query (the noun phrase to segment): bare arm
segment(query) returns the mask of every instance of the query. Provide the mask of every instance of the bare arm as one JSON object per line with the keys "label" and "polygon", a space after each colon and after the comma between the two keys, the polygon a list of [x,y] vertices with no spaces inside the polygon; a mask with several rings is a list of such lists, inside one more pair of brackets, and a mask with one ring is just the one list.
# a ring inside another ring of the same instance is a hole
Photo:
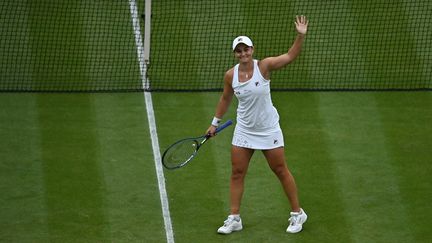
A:
{"label": "bare arm", "polygon": [[[233,69],[230,69],[230,70],[226,72],[224,79],[224,87],[223,92],[220,98],[216,108],[215,117],[221,119],[227,111],[232,100],[234,92],[233,91],[232,87]],[[207,134],[209,134],[213,136],[215,135],[216,128],[217,127],[212,125],[207,129]]]}
{"label": "bare arm", "polygon": [[269,72],[280,69],[284,67],[296,59],[299,54],[300,54],[303,42],[304,42],[305,36],[307,32],[308,21],[305,16],[297,16],[295,23],[297,32],[297,36],[288,52],[278,56],[265,58],[261,61],[260,66],[261,70],[267,78],[269,76]]}

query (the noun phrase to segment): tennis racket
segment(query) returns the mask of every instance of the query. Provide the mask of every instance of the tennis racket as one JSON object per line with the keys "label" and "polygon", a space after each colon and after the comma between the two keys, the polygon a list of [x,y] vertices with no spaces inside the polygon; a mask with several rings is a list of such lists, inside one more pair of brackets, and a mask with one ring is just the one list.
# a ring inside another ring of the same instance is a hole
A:
{"label": "tennis racket", "polygon": [[[165,168],[170,169],[176,169],[180,168],[184,166],[189,162],[196,156],[198,151],[203,144],[211,137],[208,133],[206,135],[194,138],[186,138],[178,141],[173,144],[167,148],[163,154],[162,158],[162,162]],[[232,124],[232,120],[229,120],[223,124],[216,129],[216,134]]]}

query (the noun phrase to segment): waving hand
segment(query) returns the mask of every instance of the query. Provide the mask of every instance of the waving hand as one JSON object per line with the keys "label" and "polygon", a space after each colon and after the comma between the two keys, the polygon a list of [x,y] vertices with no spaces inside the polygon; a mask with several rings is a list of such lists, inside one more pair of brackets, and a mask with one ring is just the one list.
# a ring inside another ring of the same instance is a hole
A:
{"label": "waving hand", "polygon": [[307,31],[308,21],[306,17],[307,16],[302,15],[301,16],[297,16],[296,19],[295,23],[297,32],[300,34],[301,34],[305,35]]}

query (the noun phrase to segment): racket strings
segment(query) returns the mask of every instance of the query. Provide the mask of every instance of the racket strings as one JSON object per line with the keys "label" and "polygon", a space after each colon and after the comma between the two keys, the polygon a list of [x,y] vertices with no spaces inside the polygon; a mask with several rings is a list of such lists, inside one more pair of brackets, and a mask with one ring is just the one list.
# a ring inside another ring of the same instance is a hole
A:
{"label": "racket strings", "polygon": [[164,156],[164,160],[165,164],[171,167],[177,167],[189,161],[195,154],[197,149],[198,143],[196,140],[191,139],[189,140],[185,140],[178,143],[174,145],[168,150]]}

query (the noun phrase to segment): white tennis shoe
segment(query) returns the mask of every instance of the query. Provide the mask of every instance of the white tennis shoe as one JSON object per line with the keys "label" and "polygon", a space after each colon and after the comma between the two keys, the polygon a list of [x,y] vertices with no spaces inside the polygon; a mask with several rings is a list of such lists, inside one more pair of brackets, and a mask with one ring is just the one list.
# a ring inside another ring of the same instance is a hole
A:
{"label": "white tennis shoe", "polygon": [[242,222],[240,217],[238,216],[229,215],[227,219],[224,221],[224,225],[220,227],[217,231],[218,233],[223,234],[229,234],[235,231],[239,231],[242,230]]}
{"label": "white tennis shoe", "polygon": [[300,212],[292,212],[290,213],[291,217],[289,219],[289,225],[286,231],[289,233],[297,233],[301,231],[303,223],[305,223],[307,219],[307,215],[302,208],[301,210],[300,208]]}

